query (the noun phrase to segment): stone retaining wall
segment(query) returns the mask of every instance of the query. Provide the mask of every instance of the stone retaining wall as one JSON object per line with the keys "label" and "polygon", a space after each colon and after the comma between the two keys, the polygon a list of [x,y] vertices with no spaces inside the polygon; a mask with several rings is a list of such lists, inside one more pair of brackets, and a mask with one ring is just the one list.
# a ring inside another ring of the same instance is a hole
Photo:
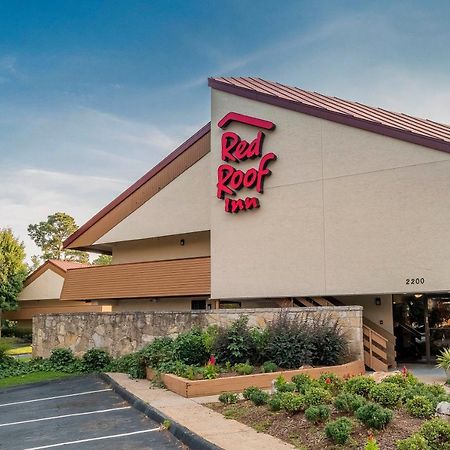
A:
{"label": "stone retaining wall", "polygon": [[[228,326],[242,314],[249,316],[249,325],[264,327],[281,311],[277,308],[218,310],[177,312],[136,312],[102,313],[44,314],[33,317],[33,356],[48,357],[54,348],[71,348],[77,356],[92,348],[102,348],[117,357],[140,349],[156,337],[163,336],[174,336],[195,326],[205,328],[210,325]],[[337,319],[348,338],[353,358],[363,358],[363,341],[362,318],[363,308],[359,306],[343,306],[341,307],[297,308],[287,308],[288,315],[298,315],[312,321],[324,314]]]}

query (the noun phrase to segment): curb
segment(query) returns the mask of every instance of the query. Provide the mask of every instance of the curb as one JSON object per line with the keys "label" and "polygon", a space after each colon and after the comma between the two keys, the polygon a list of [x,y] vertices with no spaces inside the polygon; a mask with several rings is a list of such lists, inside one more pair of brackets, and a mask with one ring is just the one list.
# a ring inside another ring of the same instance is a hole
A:
{"label": "curb", "polygon": [[166,420],[170,421],[171,424],[168,431],[173,434],[176,438],[191,449],[194,450],[224,450],[186,428],[147,403],[142,400],[124,388],[105,373],[100,373],[99,377],[111,386],[114,391],[135,408],[151,419],[161,424]]}

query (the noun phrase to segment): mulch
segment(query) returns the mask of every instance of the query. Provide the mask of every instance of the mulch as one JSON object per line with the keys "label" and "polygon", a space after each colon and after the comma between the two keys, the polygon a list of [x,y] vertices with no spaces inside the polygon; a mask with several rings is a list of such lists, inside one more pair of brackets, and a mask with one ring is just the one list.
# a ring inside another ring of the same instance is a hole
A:
{"label": "mulch", "polygon": [[[205,405],[214,410],[221,413],[230,418],[250,426],[260,432],[264,432],[296,446],[298,448],[312,450],[317,450],[342,448],[333,444],[325,437],[324,424],[314,425],[305,419],[304,413],[300,413],[291,415],[283,411],[277,412],[270,412],[266,406],[255,406],[249,401],[241,401],[233,405],[224,405],[220,403],[213,403]],[[347,415],[353,419],[354,424],[351,441],[343,448],[353,449],[364,449],[370,434],[375,436],[380,449],[385,450],[396,450],[396,440],[407,438],[419,429],[424,420],[413,418],[402,411],[395,411],[393,419],[389,425],[383,430],[373,432],[361,424],[353,416]],[[344,415],[332,408],[331,419],[335,419]]]}

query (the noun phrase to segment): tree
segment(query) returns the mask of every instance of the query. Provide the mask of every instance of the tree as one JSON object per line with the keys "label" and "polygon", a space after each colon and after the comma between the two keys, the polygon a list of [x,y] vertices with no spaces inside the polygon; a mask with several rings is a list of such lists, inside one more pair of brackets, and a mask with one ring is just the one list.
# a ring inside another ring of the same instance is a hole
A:
{"label": "tree", "polygon": [[111,255],[107,255],[101,254],[103,255],[100,255],[95,259],[92,261],[92,264],[97,265],[110,265],[112,262],[112,257]]}
{"label": "tree", "polygon": [[23,281],[26,277],[27,269],[25,262],[25,253],[24,246],[14,235],[10,228],[0,229],[0,316],[2,310],[11,310],[17,308],[17,297],[21,290]]}
{"label": "tree", "polygon": [[28,227],[28,233],[30,237],[42,251],[41,260],[53,259],[75,261],[84,263],[89,261],[89,256],[87,252],[72,250],[67,250],[63,249],[63,241],[78,229],[78,227],[73,217],[63,212],[58,212],[48,216],[46,221],[42,221],[36,224],[30,224]]}

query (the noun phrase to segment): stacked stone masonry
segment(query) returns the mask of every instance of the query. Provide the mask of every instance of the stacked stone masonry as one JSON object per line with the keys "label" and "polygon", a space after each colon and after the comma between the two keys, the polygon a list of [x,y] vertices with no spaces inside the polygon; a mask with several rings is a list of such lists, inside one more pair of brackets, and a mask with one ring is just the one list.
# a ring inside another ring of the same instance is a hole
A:
{"label": "stacked stone masonry", "polygon": [[[138,350],[160,336],[175,336],[196,326],[203,328],[213,325],[224,327],[228,326],[242,315],[247,315],[251,326],[265,327],[281,310],[276,308],[220,310],[178,312],[145,312],[46,314],[38,315],[33,318],[33,357],[48,357],[54,348],[71,348],[78,357],[90,348],[103,348],[114,356],[121,356]],[[349,341],[351,356],[357,359],[363,359],[363,339],[362,318],[363,308],[359,306],[345,306],[341,307],[299,308],[284,309],[290,315],[315,320],[324,314],[333,319],[337,319]]]}

